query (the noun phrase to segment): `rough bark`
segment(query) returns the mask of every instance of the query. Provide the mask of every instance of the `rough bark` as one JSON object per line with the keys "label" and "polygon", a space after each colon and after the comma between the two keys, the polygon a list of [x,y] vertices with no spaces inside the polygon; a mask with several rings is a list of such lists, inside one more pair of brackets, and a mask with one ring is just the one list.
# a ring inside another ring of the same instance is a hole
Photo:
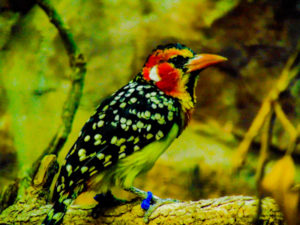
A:
{"label": "rough bark", "polygon": [[[244,224],[253,224],[257,214],[257,209],[258,201],[256,198],[244,196],[232,196],[213,199],[187,202],[174,203],[161,206],[149,216],[149,224]],[[27,189],[25,194],[22,199],[5,209],[0,216],[0,224],[40,224],[52,206],[46,203],[49,196],[49,185],[53,179],[57,165],[55,155],[47,155],[41,162],[39,169],[34,178],[31,186]],[[144,210],[140,208],[140,200],[134,200],[126,204],[103,210],[100,216],[96,219],[92,218],[92,208],[96,205],[90,205],[82,206],[74,205],[69,208],[65,216],[63,224],[85,225],[108,224],[144,224]],[[261,211],[258,224],[283,224],[283,217],[277,205],[273,199],[266,198],[262,200]]]}
{"label": "rough bark", "polygon": [[[257,209],[257,199],[252,197],[242,196],[232,196],[213,199],[187,202],[175,203],[170,204],[159,207],[149,218],[149,224],[238,224],[253,224]],[[140,201],[136,200],[130,203],[105,210],[99,218],[95,219],[91,218],[91,207],[87,207],[71,206],[65,216],[63,224],[85,225],[100,224],[144,224],[143,216],[144,212],[140,206]],[[20,201],[6,209],[0,217],[0,223],[9,224],[39,224],[50,209],[52,205],[43,205],[44,202],[36,198],[32,198],[30,193],[26,202]],[[257,224],[284,224],[282,215],[274,200],[269,198],[265,198],[262,203],[262,213]],[[30,192],[34,193],[33,188]]]}

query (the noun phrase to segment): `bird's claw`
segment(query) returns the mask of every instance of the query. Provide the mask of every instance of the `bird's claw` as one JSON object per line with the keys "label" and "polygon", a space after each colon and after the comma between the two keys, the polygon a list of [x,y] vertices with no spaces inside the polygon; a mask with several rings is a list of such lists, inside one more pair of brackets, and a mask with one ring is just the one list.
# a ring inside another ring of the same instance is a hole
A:
{"label": "bird's claw", "polygon": [[142,201],[141,206],[144,210],[146,210],[144,217],[144,222],[147,223],[149,222],[149,218],[154,211],[159,207],[163,205],[172,203],[179,202],[178,200],[170,199],[162,199],[158,197],[154,196],[153,195],[149,190],[147,193],[147,197]]}
{"label": "bird's claw", "polygon": [[148,191],[147,193],[147,197],[143,200],[141,204],[141,208],[145,210],[148,210],[151,204],[153,196],[152,192]]}

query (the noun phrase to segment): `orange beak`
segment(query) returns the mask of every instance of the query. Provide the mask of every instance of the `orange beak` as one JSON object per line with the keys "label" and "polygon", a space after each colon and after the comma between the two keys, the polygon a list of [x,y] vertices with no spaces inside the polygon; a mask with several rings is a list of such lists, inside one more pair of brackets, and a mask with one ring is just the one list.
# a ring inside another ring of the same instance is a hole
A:
{"label": "orange beak", "polygon": [[195,71],[203,69],[209,66],[214,65],[221,62],[227,61],[227,58],[218,55],[210,54],[197,54],[185,64],[186,69],[187,67],[187,72],[189,73]]}

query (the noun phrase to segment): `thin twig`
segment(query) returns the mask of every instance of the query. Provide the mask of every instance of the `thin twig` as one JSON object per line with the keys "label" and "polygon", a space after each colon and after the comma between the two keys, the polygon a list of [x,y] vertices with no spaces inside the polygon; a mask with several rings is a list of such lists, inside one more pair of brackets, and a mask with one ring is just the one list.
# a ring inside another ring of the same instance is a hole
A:
{"label": "thin twig", "polygon": [[262,105],[258,113],[244,137],[244,138],[238,147],[236,154],[234,158],[234,164],[235,168],[233,169],[238,169],[244,162],[245,161],[248,150],[255,136],[257,136],[266,119],[270,114],[271,110],[271,103],[269,100],[265,100]]}
{"label": "thin twig", "polygon": [[261,142],[261,146],[256,173],[256,182],[257,192],[258,202],[256,219],[256,223],[258,222],[262,212],[262,194],[260,188],[262,180],[263,176],[264,178],[265,167],[267,163],[268,159],[269,151],[269,147],[271,142],[273,126],[274,125],[275,115],[273,111],[272,111],[266,119],[262,130]]}
{"label": "thin twig", "polygon": [[299,75],[300,71],[300,43],[296,52],[290,56],[276,83],[273,88],[272,88],[263,102],[261,107],[250,127],[246,133],[244,138],[238,147],[238,148],[234,157],[234,166],[233,170],[235,171],[239,169],[244,163],[251,143],[262,127],[265,122],[266,117],[268,116],[271,110],[273,103],[277,101],[281,93],[286,90],[291,82]]}
{"label": "thin twig", "polygon": [[60,16],[55,9],[48,0],[37,0],[38,5],[41,7],[48,16],[50,21],[54,24],[58,31],[68,54],[69,55],[70,65],[72,69],[71,79],[72,85],[69,91],[67,99],[65,101],[62,113],[62,119],[61,124],[49,145],[43,152],[39,158],[34,162],[30,174],[32,179],[38,167],[41,160],[45,155],[52,154],[57,155],[62,148],[65,143],[70,132],[72,127],[72,123],[80,101],[82,95],[82,91],[84,83],[84,79],[86,72],[86,62],[83,56],[80,52],[75,42],[72,34],[69,29],[65,24]]}
{"label": "thin twig", "polygon": [[74,40],[73,34],[70,31],[69,27],[64,23],[62,18],[48,0],[37,0],[37,4],[42,8],[49,18],[50,22],[56,27],[58,31],[69,56],[76,55],[80,55],[79,50]]}
{"label": "thin twig", "polygon": [[286,153],[290,155],[295,150],[296,146],[296,142],[298,135],[298,134],[297,130],[289,120],[282,109],[282,108],[278,102],[275,102],[274,105],[274,109],[277,117],[280,121],[284,129],[289,133],[290,137],[289,145],[287,150]]}

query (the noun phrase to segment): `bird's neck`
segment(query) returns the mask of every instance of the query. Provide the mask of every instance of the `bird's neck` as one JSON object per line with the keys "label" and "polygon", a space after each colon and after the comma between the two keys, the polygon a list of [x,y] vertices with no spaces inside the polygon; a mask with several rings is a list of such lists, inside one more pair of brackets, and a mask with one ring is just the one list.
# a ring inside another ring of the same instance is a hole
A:
{"label": "bird's neck", "polygon": [[195,104],[194,100],[190,94],[186,91],[185,91],[181,93],[177,93],[177,95],[175,97],[179,99],[179,101],[181,104],[183,112],[185,113],[193,109]]}
{"label": "bird's neck", "polygon": [[195,88],[197,81],[197,77],[199,76],[193,76],[196,78],[182,80],[184,81],[176,86],[178,87],[175,90],[167,91],[163,89],[165,88],[159,87],[152,82],[146,81],[143,77],[141,73],[139,73],[134,79],[134,81],[142,82],[143,83],[147,83],[155,86],[162,91],[167,95],[174,97],[172,98],[177,98],[181,104],[183,113],[187,113],[191,114],[192,111],[196,102],[195,93]]}
{"label": "bird's neck", "polygon": [[196,96],[195,94],[196,90],[196,86],[198,79],[198,73],[193,74],[192,72],[189,76],[186,76],[186,78],[182,80],[181,87],[174,97],[178,98],[182,106],[182,109],[184,113],[192,111],[195,105],[196,101]]}

